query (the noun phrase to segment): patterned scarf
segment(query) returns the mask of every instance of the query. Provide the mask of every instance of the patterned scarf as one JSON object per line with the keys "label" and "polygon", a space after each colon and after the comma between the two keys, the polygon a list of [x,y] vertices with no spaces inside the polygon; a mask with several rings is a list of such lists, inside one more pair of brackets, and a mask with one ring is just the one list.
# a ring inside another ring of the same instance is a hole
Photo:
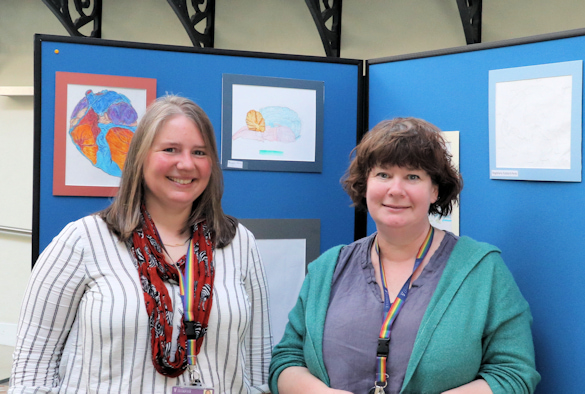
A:
{"label": "patterned scarf", "polygon": [[[153,365],[158,372],[166,376],[173,377],[180,376],[187,367],[186,337],[184,321],[182,321],[174,361],[171,361],[171,350],[173,315],[173,306],[167,289],[163,282],[179,284],[180,280],[180,274],[175,265],[169,264],[165,258],[160,238],[153,221],[143,205],[141,211],[141,218],[142,228],[135,230],[129,244],[134,263],[137,269],[144,294],[145,305],[149,319]],[[205,334],[212,305],[213,284],[215,271],[213,267],[212,259],[214,246],[209,229],[204,221],[193,226],[193,235],[194,257],[198,261],[197,268],[198,279],[195,283],[195,305],[199,305],[198,309],[194,311],[195,325],[201,327],[196,340],[196,353],[199,352]],[[184,271],[186,256],[183,256],[177,264],[180,270]],[[208,271],[205,267],[212,267]]]}

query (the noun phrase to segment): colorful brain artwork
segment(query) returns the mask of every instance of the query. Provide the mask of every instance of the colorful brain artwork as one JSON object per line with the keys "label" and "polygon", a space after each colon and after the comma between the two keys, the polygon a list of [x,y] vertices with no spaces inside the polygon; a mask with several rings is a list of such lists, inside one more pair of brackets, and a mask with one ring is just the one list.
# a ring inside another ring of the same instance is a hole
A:
{"label": "colorful brain artwork", "polygon": [[246,125],[241,128],[231,136],[234,141],[239,138],[262,141],[290,143],[294,142],[301,137],[301,120],[298,114],[290,108],[277,106],[270,106],[259,109],[259,111],[253,110],[248,111],[245,121]]}
{"label": "colorful brain artwork", "polygon": [[129,99],[122,94],[108,90],[103,90],[98,93],[88,90],[76,106],[71,115],[70,120],[69,134],[73,142],[81,154],[91,161],[94,166],[111,175],[120,177],[131,140],[135,132],[138,116]]}

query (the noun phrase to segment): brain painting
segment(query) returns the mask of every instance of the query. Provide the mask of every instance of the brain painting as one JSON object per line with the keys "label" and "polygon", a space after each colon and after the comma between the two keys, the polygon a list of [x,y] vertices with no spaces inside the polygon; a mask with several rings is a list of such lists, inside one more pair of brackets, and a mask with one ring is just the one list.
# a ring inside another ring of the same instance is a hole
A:
{"label": "brain painting", "polygon": [[246,125],[233,134],[232,139],[235,140],[239,138],[262,141],[290,143],[295,142],[301,135],[301,121],[299,115],[291,109],[286,107],[272,106],[262,108],[258,111],[252,110],[248,111],[245,121]]}
{"label": "brain painting", "polygon": [[111,175],[120,177],[131,140],[135,132],[138,116],[129,99],[122,94],[108,90],[102,90],[98,94],[89,89],[73,110],[70,119],[69,134],[78,151],[96,167]]}

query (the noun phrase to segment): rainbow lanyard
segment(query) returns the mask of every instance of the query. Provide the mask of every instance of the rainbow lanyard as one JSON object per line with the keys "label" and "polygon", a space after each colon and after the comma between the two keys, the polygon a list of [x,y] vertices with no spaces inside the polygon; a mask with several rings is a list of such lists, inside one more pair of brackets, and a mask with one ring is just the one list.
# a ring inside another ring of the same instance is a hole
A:
{"label": "rainbow lanyard", "polygon": [[189,244],[185,262],[184,273],[179,275],[179,279],[180,293],[184,308],[184,319],[185,329],[187,336],[187,358],[189,366],[194,366],[196,363],[197,350],[196,352],[195,322],[195,311],[197,308],[195,297],[195,292],[197,287],[198,271],[198,262],[194,252],[194,237],[192,237]]}
{"label": "rainbow lanyard", "polygon": [[384,308],[385,318],[381,328],[378,341],[377,360],[376,387],[385,387],[387,378],[386,369],[386,363],[389,352],[389,344],[392,325],[399,313],[407,297],[412,276],[426,256],[431,246],[434,234],[434,228],[430,225],[430,229],[417,254],[412,273],[403,286],[393,303],[390,302],[390,298],[388,293],[382,260],[377,238],[375,244],[375,249],[379,259],[381,280],[384,293]]}

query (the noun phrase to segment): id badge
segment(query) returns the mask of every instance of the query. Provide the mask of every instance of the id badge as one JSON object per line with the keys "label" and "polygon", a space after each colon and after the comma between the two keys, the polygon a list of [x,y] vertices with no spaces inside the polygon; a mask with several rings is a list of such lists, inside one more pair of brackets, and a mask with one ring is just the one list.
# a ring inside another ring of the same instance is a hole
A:
{"label": "id badge", "polygon": [[212,388],[203,386],[201,380],[201,374],[196,364],[194,363],[189,363],[188,370],[191,384],[180,385],[178,386],[173,386],[172,390],[172,394],[214,394],[214,389]]}
{"label": "id badge", "polygon": [[200,386],[173,386],[172,390],[172,394],[214,394],[214,389],[212,388],[208,388]]}

